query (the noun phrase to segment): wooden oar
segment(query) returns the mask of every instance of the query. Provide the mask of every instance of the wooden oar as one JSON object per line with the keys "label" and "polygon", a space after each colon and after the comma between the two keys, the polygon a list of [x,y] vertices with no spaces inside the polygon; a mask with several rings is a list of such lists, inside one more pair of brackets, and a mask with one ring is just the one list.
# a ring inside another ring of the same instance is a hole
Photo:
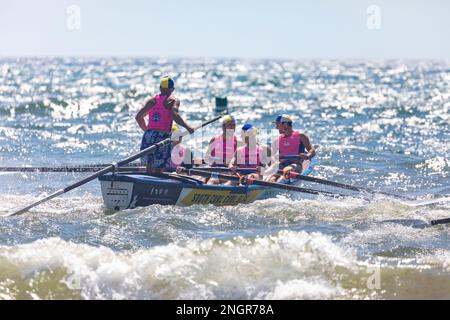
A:
{"label": "wooden oar", "polygon": [[[110,165],[98,171],[94,174],[77,182],[57,191],[50,195],[20,210],[10,213],[3,216],[12,216],[22,214],[26,212],[30,209],[40,204],[76,188],[89,182],[107,173],[115,170],[121,166],[125,165],[146,155],[155,152],[159,149],[171,143],[171,138],[168,138],[147,148],[133,155],[118,162],[110,164]],[[205,126],[218,120],[223,116],[218,116],[213,119],[206,122],[193,130],[195,131]],[[182,136],[189,134],[185,132]]]}
{"label": "wooden oar", "polygon": [[189,175],[195,175],[205,177],[214,177],[219,179],[238,182],[242,182],[245,184],[251,184],[273,188],[285,190],[305,193],[318,195],[321,194],[329,196],[349,196],[344,194],[336,192],[330,192],[313,189],[299,187],[297,186],[285,184],[255,180],[246,179],[242,180],[239,176],[222,174],[216,172],[212,172],[195,169],[187,169],[183,168],[182,172],[186,173]]}

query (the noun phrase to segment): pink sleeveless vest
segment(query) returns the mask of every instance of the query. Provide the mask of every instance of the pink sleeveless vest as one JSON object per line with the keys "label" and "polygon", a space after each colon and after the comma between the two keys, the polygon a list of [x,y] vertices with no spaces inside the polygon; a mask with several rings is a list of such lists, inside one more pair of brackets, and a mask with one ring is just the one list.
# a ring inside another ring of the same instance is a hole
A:
{"label": "pink sleeveless vest", "polygon": [[171,131],[173,119],[170,111],[164,107],[164,102],[167,98],[167,96],[155,95],[156,104],[149,110],[148,115],[149,119],[148,124],[148,130],[156,130],[165,132],[170,133]]}
{"label": "pink sleeveless vest", "polygon": [[183,164],[185,159],[186,152],[186,148],[180,144],[177,144],[172,150],[171,154],[171,158],[169,166],[169,168],[175,170],[177,166],[179,166]]}
{"label": "pink sleeveless vest", "polygon": [[278,140],[279,144],[279,155],[281,156],[298,155],[299,153],[300,146],[301,142],[300,133],[299,131],[293,131],[292,135],[288,137],[284,137],[284,135],[281,135]]}
{"label": "pink sleeveless vest", "polygon": [[220,164],[220,160],[216,160],[212,163],[215,165],[226,165],[232,160],[233,156],[236,151],[237,147],[237,138],[234,133],[231,141],[231,139],[226,140],[224,145],[223,137],[223,133],[219,135],[215,136],[213,141],[212,146],[211,156],[217,159],[222,159],[222,162]]}
{"label": "pink sleeveless vest", "polygon": [[237,149],[237,164],[239,168],[250,169],[256,169],[259,165],[260,167],[260,147],[258,146],[255,148],[251,150],[247,149],[247,146],[242,146]]}

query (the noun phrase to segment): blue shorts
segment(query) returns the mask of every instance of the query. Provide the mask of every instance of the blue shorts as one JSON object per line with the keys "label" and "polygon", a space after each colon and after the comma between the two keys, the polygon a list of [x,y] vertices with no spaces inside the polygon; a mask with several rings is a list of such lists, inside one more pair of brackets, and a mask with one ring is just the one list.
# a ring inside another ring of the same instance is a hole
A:
{"label": "blue shorts", "polygon": [[283,161],[279,163],[279,169],[281,170],[288,166],[292,165],[296,164],[294,165],[299,165],[301,166],[302,161],[294,161],[290,160],[292,161],[286,160],[288,161]]}
{"label": "blue shorts", "polygon": [[[155,152],[148,154],[141,158],[141,163],[155,168],[163,168],[167,167],[170,163],[172,146],[172,143],[169,143]],[[167,133],[158,131],[148,130],[143,134],[140,150],[147,148],[152,145],[162,141],[171,137],[171,133]]]}

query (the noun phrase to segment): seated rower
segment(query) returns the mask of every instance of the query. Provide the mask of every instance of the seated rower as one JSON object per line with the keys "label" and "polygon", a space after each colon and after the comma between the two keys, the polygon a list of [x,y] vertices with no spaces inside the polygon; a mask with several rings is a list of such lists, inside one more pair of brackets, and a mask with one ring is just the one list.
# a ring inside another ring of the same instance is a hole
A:
{"label": "seated rower", "polygon": [[273,145],[273,149],[277,154],[275,158],[278,156],[279,162],[279,169],[283,170],[283,174],[277,173],[269,176],[267,180],[271,182],[282,182],[289,177],[291,171],[299,173],[303,173],[303,165],[305,160],[310,160],[315,156],[316,152],[314,147],[311,143],[309,137],[304,133],[297,130],[293,130],[292,125],[292,118],[287,115],[279,115],[274,122],[280,134],[280,135]]}
{"label": "seated rower", "polygon": [[[205,155],[205,163],[210,165],[214,167],[228,167],[237,149],[238,145],[238,140],[235,133],[236,123],[234,116],[228,115],[222,119],[222,133],[212,138],[209,143],[208,148]],[[204,180],[209,184],[219,184],[227,181],[220,181],[214,178]]]}
{"label": "seated rower", "polygon": [[[237,149],[229,167],[236,174],[241,174],[239,173],[247,174],[247,178],[254,179],[262,179],[261,168],[266,165],[270,165],[271,149],[265,145],[259,145],[257,140],[258,130],[251,124],[245,124],[242,128],[241,135],[244,145],[237,148]],[[245,169],[240,172],[236,169]],[[228,184],[232,184],[229,181]]]}
{"label": "seated rower", "polygon": [[171,157],[169,163],[166,167],[164,171],[167,172],[175,172],[178,166],[181,166],[185,168],[192,168],[193,164],[193,156],[191,151],[182,144],[182,137],[181,132],[178,126],[174,125],[172,127],[171,134],[172,146]]}
{"label": "seated rower", "polygon": [[209,143],[208,148],[205,155],[205,163],[212,166],[222,166],[227,167],[236,151],[238,143],[236,133],[235,135],[236,122],[234,117],[230,115],[226,115],[222,120],[222,133],[212,138]]}

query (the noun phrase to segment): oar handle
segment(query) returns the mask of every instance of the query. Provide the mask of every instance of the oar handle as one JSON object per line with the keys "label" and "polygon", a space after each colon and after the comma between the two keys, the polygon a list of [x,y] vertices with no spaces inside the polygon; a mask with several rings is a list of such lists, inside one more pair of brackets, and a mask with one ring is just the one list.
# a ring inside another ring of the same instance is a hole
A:
{"label": "oar handle", "polygon": [[[218,120],[224,116],[225,115],[220,115],[206,122],[205,122],[198,126],[194,128],[194,132],[201,128],[206,126]],[[191,134],[187,131],[185,132],[180,134],[180,136],[185,136]]]}

